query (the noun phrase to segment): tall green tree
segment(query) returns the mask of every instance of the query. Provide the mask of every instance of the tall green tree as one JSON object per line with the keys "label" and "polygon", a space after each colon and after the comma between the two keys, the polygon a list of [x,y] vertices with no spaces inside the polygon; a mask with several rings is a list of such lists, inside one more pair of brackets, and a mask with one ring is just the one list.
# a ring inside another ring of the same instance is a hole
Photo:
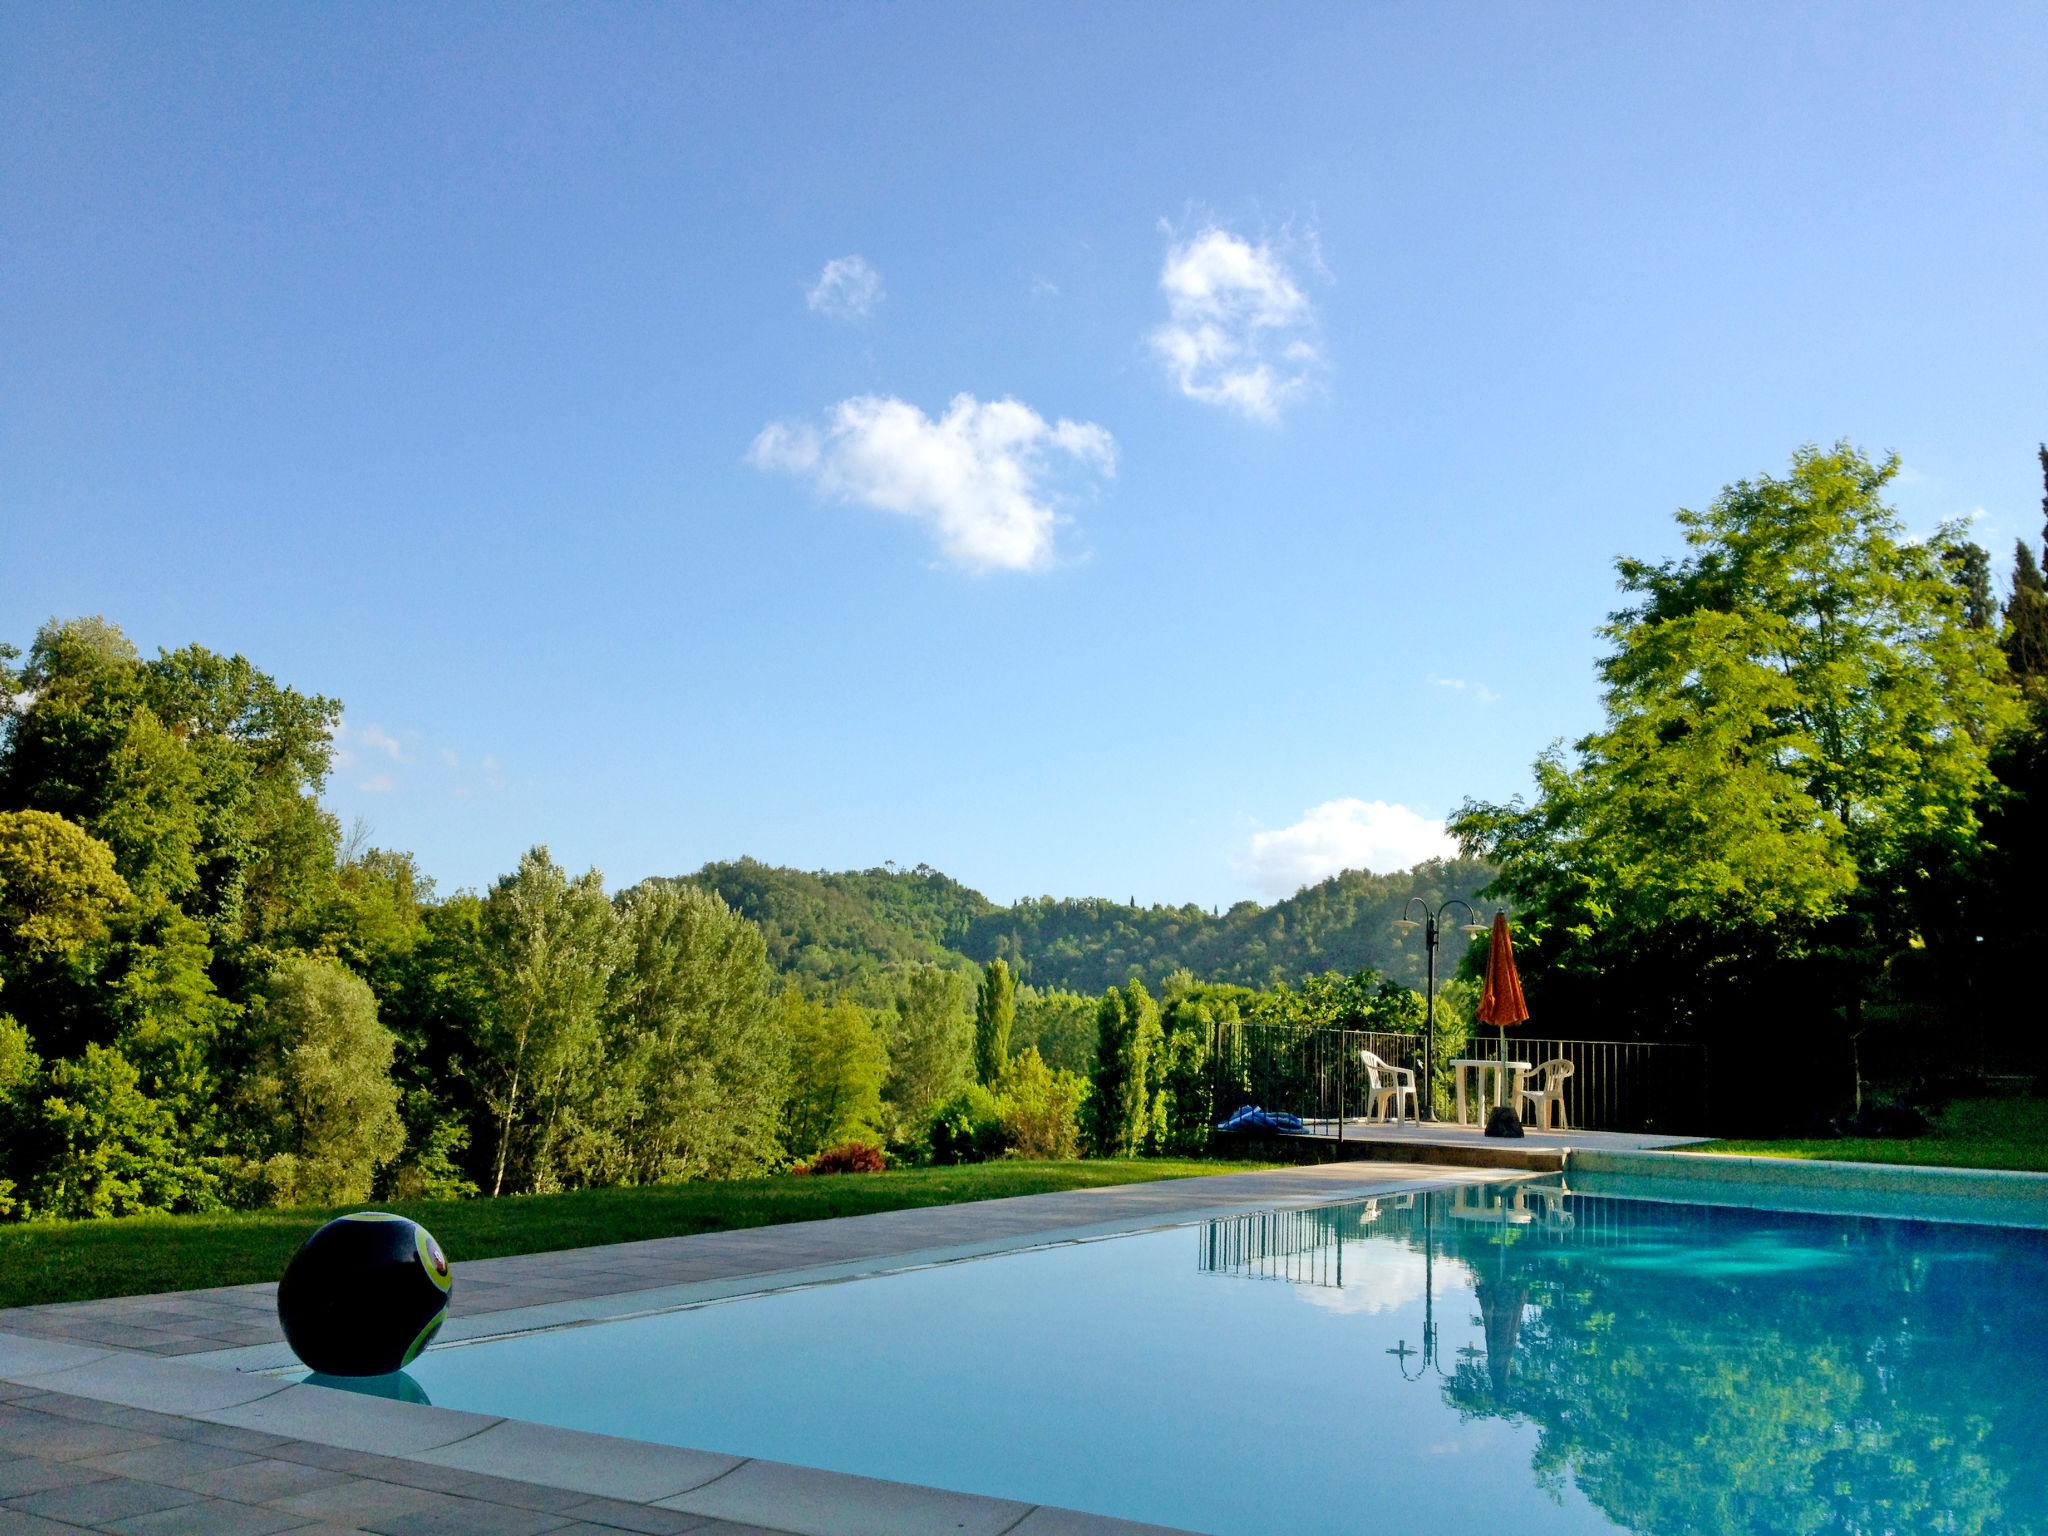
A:
{"label": "tall green tree", "polygon": [[1015,1018],[1015,985],[1008,962],[998,958],[985,965],[978,987],[975,1014],[974,1052],[976,1077],[981,1084],[992,1086],[1000,1079],[1010,1059],[1010,1040]]}
{"label": "tall green tree", "polygon": [[1012,1039],[1019,1048],[1036,1048],[1049,1067],[1076,1073],[1085,1078],[1091,1075],[1096,1038],[1097,999],[1076,992],[1027,986],[1018,986],[1016,997],[1016,1022]]}
{"label": "tall green tree", "polygon": [[790,1045],[790,1082],[784,1129],[788,1151],[801,1158],[852,1140],[872,1140],[880,1135],[883,1122],[882,1090],[889,1068],[885,1033],[871,1010],[841,998],[830,1002],[787,987],[777,999]]}
{"label": "tall green tree", "polygon": [[899,1137],[919,1129],[933,1110],[967,1081],[971,1068],[972,1031],[969,1016],[967,983],[959,972],[936,966],[920,966],[908,973],[897,996],[885,1094],[896,1119]]}
{"label": "tall green tree", "polygon": [[617,917],[595,869],[572,881],[540,845],[523,855],[517,870],[496,882],[485,901],[477,937],[484,1006],[475,1048],[475,1071],[481,1095],[491,1115],[493,1150],[489,1187],[494,1197],[510,1188],[541,1191],[560,1187],[562,1144],[598,1087],[604,1060],[604,1014],[612,982],[626,951]]}
{"label": "tall green tree", "polygon": [[[1796,452],[1788,475],[1732,484],[1708,509],[1677,514],[1689,553],[1661,563],[1618,561],[1623,588],[1637,599],[1605,625],[1604,727],[1578,742],[1573,760],[1555,748],[1536,764],[1537,799],[1503,805],[1467,802],[1452,823],[1464,846],[1496,862],[1530,941],[1531,1006],[1540,1012],[1550,979],[1576,970],[1580,997],[1633,990],[1638,1021],[1671,1024],[1703,1009],[1732,1018],[1734,997],[1795,963],[1853,1042],[1861,1036],[1863,1007],[1890,957],[1919,941],[1933,904],[1979,853],[1979,804],[1990,787],[1989,752],[2016,716],[1994,637],[1969,625],[1944,559],[1953,531],[1925,544],[1909,540],[1881,494],[1898,467],[1842,445]],[[1671,975],[1661,986],[1622,950],[1650,956]]]}
{"label": "tall green tree", "polygon": [[1016,1156],[1035,1159],[1071,1159],[1078,1154],[1080,1142],[1080,1114],[1089,1089],[1081,1075],[1048,1066],[1035,1047],[1027,1046],[1008,1062],[997,1103],[1002,1127],[1002,1138]]}
{"label": "tall green tree", "polygon": [[2048,585],[2029,545],[2024,540],[2016,542],[2011,590],[2005,607],[2003,643],[2011,672],[2026,685],[2038,685],[2048,678]]}
{"label": "tall green tree", "polygon": [[1094,1146],[1102,1155],[1127,1156],[1141,1150],[1163,1130],[1163,1110],[1158,1101],[1154,1073],[1162,1037],[1158,1008],[1141,980],[1134,976],[1121,987],[1108,989],[1099,1003],[1097,1017],[1098,1037],[1090,1105]]}
{"label": "tall green tree", "polygon": [[790,1045],[770,992],[771,977],[760,932],[711,891],[650,881],[623,894],[616,904],[626,947],[614,975],[607,1019],[603,1114],[597,1126],[616,1161],[602,1182],[646,1183],[694,1177],[727,1177],[769,1168],[780,1154],[780,1113],[786,1097]]}
{"label": "tall green tree", "polygon": [[367,984],[334,961],[299,955],[280,961],[266,983],[264,998],[252,1012],[246,1045],[247,1062],[236,1089],[239,1158],[266,1204],[354,1204],[368,1199],[378,1173],[397,1158],[405,1142],[397,1088],[391,1078],[394,1038],[378,1021],[376,1002]]}
{"label": "tall green tree", "polygon": [[402,1198],[458,1198],[492,1182],[498,1141],[483,1090],[490,1068],[474,1045],[485,1036],[491,996],[484,938],[484,901],[472,893],[461,892],[419,910],[419,933],[412,942],[364,954],[365,974],[378,998],[380,1018],[395,1036],[394,1079],[400,1089],[406,1148],[389,1181],[392,1195]]}
{"label": "tall green tree", "polygon": [[220,1208],[223,1170],[220,1160],[195,1150],[168,1109],[144,1090],[137,1070],[118,1049],[89,1043],[79,1057],[53,1062],[46,1072],[32,1132],[34,1173],[28,1204],[36,1215],[64,1218],[90,1218]]}
{"label": "tall green tree", "polygon": [[133,894],[116,869],[113,850],[61,815],[37,811],[0,811],[0,983],[6,979],[9,967],[76,961],[86,951],[106,945],[115,915],[130,906]]}
{"label": "tall green tree", "polygon": [[1959,538],[1943,549],[1944,563],[1962,598],[1962,622],[1972,629],[1988,629],[1998,617],[1998,606],[1992,594],[1989,552],[1975,542]]}
{"label": "tall green tree", "polygon": [[43,1065],[26,1028],[4,1013],[0,1013],[0,1219],[17,1215],[20,1207],[17,1189],[35,1171],[32,1158],[33,1120]]}
{"label": "tall green tree", "polygon": [[145,661],[115,625],[93,618],[51,623],[39,632],[18,675],[19,688],[0,751],[0,808],[46,810],[66,817],[113,846],[121,875],[144,901],[174,905],[203,924],[230,993],[268,963],[249,949],[301,937],[332,895],[338,828],[316,798],[328,771],[339,703],[285,687],[244,659],[190,646]]}

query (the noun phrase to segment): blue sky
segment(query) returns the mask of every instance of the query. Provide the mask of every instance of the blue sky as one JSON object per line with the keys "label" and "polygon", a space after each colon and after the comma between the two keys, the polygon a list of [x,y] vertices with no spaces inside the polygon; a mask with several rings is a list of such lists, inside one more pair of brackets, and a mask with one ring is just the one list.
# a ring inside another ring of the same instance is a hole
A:
{"label": "blue sky", "polygon": [[2037,6],[1058,6],[9,7],[0,36],[0,636],[24,643],[48,616],[104,611],[146,647],[202,641],[348,705],[331,803],[451,887],[485,884],[535,841],[620,883],[742,854],[813,868],[927,861],[1002,899],[1049,892],[1211,903],[1278,895],[1340,863],[1405,864],[1459,799],[1516,794],[1542,746],[1596,722],[1593,628],[1614,602],[1611,557],[1672,549],[1671,510],[1837,436],[1904,457],[1897,501],[1915,527],[1971,515],[1999,560],[2039,523],[2035,442],[2048,433],[2048,13]]}

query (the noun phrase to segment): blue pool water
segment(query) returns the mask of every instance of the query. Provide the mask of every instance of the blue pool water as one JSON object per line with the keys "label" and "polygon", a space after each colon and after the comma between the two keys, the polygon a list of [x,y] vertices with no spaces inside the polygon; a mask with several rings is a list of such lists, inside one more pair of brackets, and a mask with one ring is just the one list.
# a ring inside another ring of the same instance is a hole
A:
{"label": "blue pool water", "polygon": [[584,1429],[1069,1507],[1234,1536],[1273,1532],[1907,1532],[2048,1532],[2048,1234],[2015,1228],[1809,1215],[1598,1197],[1525,1184],[1480,1186],[1214,1221],[429,1352],[410,1372],[434,1403]]}

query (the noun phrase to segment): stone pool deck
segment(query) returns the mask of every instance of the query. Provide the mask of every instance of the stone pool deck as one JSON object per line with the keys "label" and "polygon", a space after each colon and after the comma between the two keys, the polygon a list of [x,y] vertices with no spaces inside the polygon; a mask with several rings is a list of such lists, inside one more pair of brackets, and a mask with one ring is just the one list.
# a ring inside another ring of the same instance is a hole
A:
{"label": "stone pool deck", "polygon": [[[274,1284],[0,1311],[0,1536],[95,1531],[139,1535],[379,1532],[383,1536],[586,1536],[596,1532],[799,1533],[803,1536],[1013,1536],[1130,1536],[1160,1528],[1070,1511],[607,1437],[297,1385],[261,1371],[288,1362],[274,1316]],[[1286,1208],[1499,1177],[1498,1170],[1381,1163],[1334,1164],[1031,1196],[465,1263],[460,1262],[448,1339],[657,1311],[706,1297],[825,1280],[1207,1218],[1230,1210]]]}

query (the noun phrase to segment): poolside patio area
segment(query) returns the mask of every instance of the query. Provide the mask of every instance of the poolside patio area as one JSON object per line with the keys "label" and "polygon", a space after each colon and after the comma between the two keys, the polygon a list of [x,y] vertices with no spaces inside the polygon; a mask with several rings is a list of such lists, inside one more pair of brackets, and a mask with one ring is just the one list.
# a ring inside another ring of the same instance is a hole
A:
{"label": "poolside patio area", "polygon": [[[1348,1120],[1343,1123],[1344,1142],[1373,1143],[1404,1149],[1422,1160],[1432,1160],[1423,1153],[1445,1148],[1493,1147],[1510,1149],[1631,1151],[1656,1150],[1699,1144],[1707,1137],[1602,1130],[1544,1131],[1525,1126],[1523,1138],[1487,1138],[1480,1126],[1442,1120],[1423,1122],[1410,1119],[1401,1122]],[[1336,1121],[1308,1121],[1304,1134],[1329,1140],[1336,1138]]]}

